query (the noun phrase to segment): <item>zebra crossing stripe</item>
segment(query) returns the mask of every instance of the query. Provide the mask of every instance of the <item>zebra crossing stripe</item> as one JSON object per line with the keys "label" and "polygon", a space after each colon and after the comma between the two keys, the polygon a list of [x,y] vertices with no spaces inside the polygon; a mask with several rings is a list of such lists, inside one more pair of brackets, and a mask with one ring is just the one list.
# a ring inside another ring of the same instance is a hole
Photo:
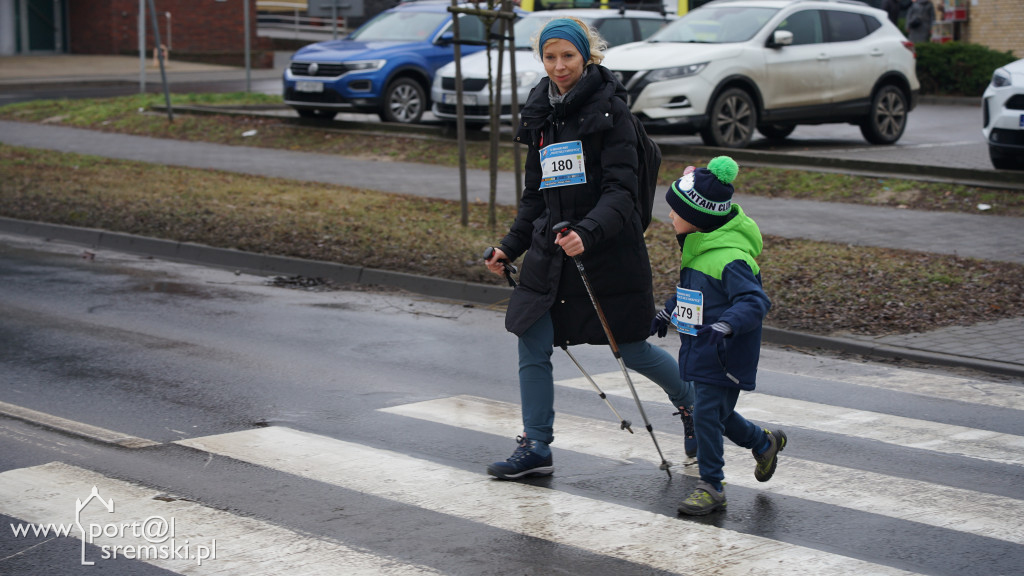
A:
{"label": "zebra crossing stripe", "polygon": [[[1024,528],[1019,519],[1024,517],[1024,502],[1009,498],[845,467],[808,461],[793,457],[791,448],[784,452],[778,469],[769,484],[759,483],[753,477],[753,460],[749,451],[726,442],[726,481],[732,486],[742,486],[831,505],[1024,545]],[[379,411],[485,433],[513,433],[522,427],[518,406],[474,396],[457,396],[386,408]],[[559,413],[557,420],[557,447],[626,463],[638,461],[648,462],[653,466],[660,463],[648,438],[622,432],[612,420],[603,421]],[[655,429],[668,460],[679,463],[686,458],[682,455],[683,435]],[[674,470],[697,477],[697,468],[676,466]],[[870,486],[884,486],[885,490],[869,490]]]}
{"label": "zebra crossing stripe", "polygon": [[271,427],[177,441],[183,445],[412,506],[604,555],[674,573],[684,565],[688,574],[728,576],[751,573],[786,576],[852,575],[895,575],[909,572],[836,554],[727,530],[536,486],[496,480],[484,475],[393,452],[281,427]]}
{"label": "zebra crossing stripe", "polygon": [[[851,384],[957,402],[1018,410],[1024,410],[1024,390],[1021,386],[955,376],[934,372],[928,372],[890,366],[882,364],[867,364],[814,356],[804,356],[766,348],[761,353],[759,372],[766,382],[773,378],[779,380],[795,377],[805,380],[818,379]],[[674,354],[675,350],[666,348]]]}
{"label": "zebra crossing stripe", "polygon": [[[99,533],[91,542],[95,546],[82,550],[83,557],[68,558],[68,565],[79,565],[83,559],[98,568],[115,553],[120,557],[133,558],[173,572],[192,575],[219,574],[245,574],[249,576],[273,576],[283,573],[332,576],[340,573],[363,576],[439,574],[431,569],[351,549],[336,541],[309,537],[266,522],[221,511],[144,487],[112,478],[75,466],[56,462],[0,473],[0,513],[40,526],[55,524],[72,525],[80,519],[81,529],[76,524],[68,535],[80,541],[83,530],[88,534]],[[163,520],[164,537],[153,529],[161,527],[154,519]],[[86,505],[80,517],[76,512],[78,500]],[[104,508],[104,502],[112,502],[113,513]]]}
{"label": "zebra crossing stripe", "polygon": [[[738,410],[750,420],[787,427],[796,427],[872,440],[903,447],[932,451],[1003,464],[1024,465],[1024,436],[1020,436],[879,413],[768,395],[756,392],[746,392],[741,395]],[[606,394],[633,401],[620,372],[590,375]],[[653,382],[639,375],[630,375],[641,399],[663,403],[667,402],[664,392]],[[592,392],[593,387],[582,377],[556,381],[558,385]]]}

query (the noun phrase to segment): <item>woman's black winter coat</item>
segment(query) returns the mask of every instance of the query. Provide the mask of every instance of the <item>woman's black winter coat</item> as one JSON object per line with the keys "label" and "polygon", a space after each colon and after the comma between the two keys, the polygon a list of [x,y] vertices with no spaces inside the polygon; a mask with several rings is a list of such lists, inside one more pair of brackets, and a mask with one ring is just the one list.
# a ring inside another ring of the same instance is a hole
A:
{"label": "woman's black winter coat", "polygon": [[[529,145],[525,167],[525,185],[517,216],[508,234],[501,242],[502,251],[513,261],[526,252],[517,286],[507,308],[506,329],[520,336],[549,309],[554,326],[554,345],[604,344],[608,341],[576,266],[554,241],[553,225],[568,220],[584,242],[583,265],[617,343],[646,340],[654,313],[651,270],[639,213],[635,206],[638,186],[636,136],[628,110],[625,89],[606,68],[592,64],[563,102],[552,106],[548,97],[549,79],[544,77],[531,93],[524,107],[515,141]],[[541,173],[539,149],[550,144],[582,140],[587,183],[540,189]]]}

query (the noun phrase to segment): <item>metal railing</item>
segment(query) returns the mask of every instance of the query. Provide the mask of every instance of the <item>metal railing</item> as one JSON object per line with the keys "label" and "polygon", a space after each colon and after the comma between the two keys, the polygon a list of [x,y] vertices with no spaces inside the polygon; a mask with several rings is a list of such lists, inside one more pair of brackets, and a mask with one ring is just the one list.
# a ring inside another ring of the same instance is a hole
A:
{"label": "metal railing", "polygon": [[257,5],[257,24],[260,32],[269,32],[278,37],[308,38],[311,34],[315,36],[334,35],[342,36],[348,33],[344,17],[338,17],[336,23],[329,17],[313,17],[307,15],[307,3],[303,1],[270,1],[258,0]]}

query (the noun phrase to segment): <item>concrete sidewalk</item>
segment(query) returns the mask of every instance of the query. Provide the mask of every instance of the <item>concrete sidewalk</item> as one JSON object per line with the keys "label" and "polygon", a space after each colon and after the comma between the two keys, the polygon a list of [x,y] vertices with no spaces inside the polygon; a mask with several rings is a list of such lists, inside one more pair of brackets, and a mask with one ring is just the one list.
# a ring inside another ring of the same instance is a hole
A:
{"label": "concrete sidewalk", "polygon": [[[440,166],[393,162],[374,162],[328,155],[158,139],[90,131],[50,125],[0,122],[0,142],[11,145],[98,155],[115,158],[344,185],[375,190],[458,199],[458,170]],[[1024,264],[1024,218],[927,212],[855,205],[738,196],[737,200],[756,218],[764,233],[779,236],[949,254]],[[1024,377],[1024,318],[919,333],[875,338],[856,337],[830,338],[767,329],[765,338],[776,343],[825,348],[966,367]],[[488,285],[481,300],[476,298],[476,289],[459,282],[446,285],[420,278],[372,271],[373,283],[392,284],[415,291],[425,291],[433,295],[493,302],[506,296],[503,290]],[[252,255],[189,245],[184,252],[163,247],[152,255],[193,260],[225,266],[252,269]],[[284,273],[331,277],[331,264],[289,261],[277,267],[255,266],[265,273]],[[124,235],[73,229],[63,233],[65,239],[98,246]],[[469,176],[470,199],[487,197],[487,172],[472,171]],[[512,174],[503,174],[499,180],[499,202],[514,202]],[[55,234],[52,228],[32,228],[8,222],[0,230],[17,233]],[[117,240],[112,249],[148,246],[137,251],[153,250],[155,240]],[[217,254],[213,260],[204,260],[202,254]],[[343,273],[351,281],[351,270]]]}
{"label": "concrete sidewalk", "polygon": [[[138,82],[144,66],[147,83],[161,81],[160,65],[149,56],[142,62],[138,56],[55,54],[51,55],[34,55],[0,56],[0,86],[35,84],[58,84],[100,82]],[[210,78],[223,79],[245,78],[245,67],[226,66],[173,60],[173,52],[170,59],[165,61],[164,70],[170,79],[191,81]],[[273,69],[250,69],[252,77],[268,77],[279,78],[282,73],[277,62]]]}

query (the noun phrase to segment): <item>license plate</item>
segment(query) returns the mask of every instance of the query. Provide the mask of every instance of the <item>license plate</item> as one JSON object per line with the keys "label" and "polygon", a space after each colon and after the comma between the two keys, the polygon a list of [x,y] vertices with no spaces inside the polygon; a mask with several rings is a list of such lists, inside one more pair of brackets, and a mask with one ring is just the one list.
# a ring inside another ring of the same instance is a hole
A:
{"label": "license plate", "polygon": [[[474,94],[464,94],[462,101],[464,106],[473,106],[477,105],[477,96]],[[442,96],[443,103],[448,104],[457,104],[457,93],[444,93]]]}
{"label": "license plate", "polygon": [[324,84],[320,82],[306,81],[296,81],[295,91],[299,92],[307,92],[320,93],[324,91]]}

